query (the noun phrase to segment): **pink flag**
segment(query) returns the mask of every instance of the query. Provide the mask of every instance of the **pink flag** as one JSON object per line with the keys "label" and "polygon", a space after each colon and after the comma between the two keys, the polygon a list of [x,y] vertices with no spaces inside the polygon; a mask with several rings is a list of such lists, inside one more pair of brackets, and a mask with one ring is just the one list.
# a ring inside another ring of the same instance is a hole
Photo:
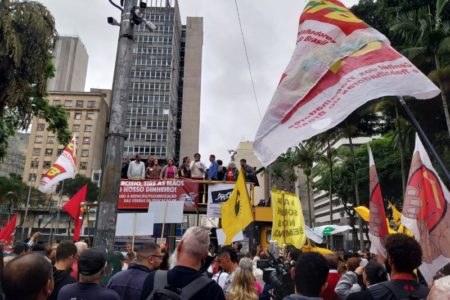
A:
{"label": "pink flag", "polygon": [[450,262],[450,212],[447,206],[450,201],[450,195],[449,191],[440,178],[431,163],[430,159],[421,142],[416,134],[416,141],[406,189],[401,220],[403,225],[410,230],[422,247],[423,255],[423,261],[419,269],[426,280],[430,285],[433,277],[437,271]]}
{"label": "pink flag", "polygon": [[370,203],[369,207],[370,211],[369,236],[371,243],[370,252],[381,256],[386,257],[385,242],[386,238],[389,233],[388,228],[386,221],[386,216],[384,206],[384,201],[382,196],[381,189],[378,177],[377,172],[372,153],[370,146],[368,144],[369,162],[370,186]]}

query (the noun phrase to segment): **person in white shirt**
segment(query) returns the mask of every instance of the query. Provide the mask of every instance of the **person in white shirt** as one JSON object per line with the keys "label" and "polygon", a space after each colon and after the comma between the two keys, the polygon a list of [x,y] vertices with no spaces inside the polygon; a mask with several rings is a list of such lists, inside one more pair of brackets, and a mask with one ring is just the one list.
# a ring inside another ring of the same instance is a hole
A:
{"label": "person in white shirt", "polygon": [[134,161],[131,161],[128,167],[127,175],[128,179],[138,180],[141,179],[145,179],[145,164],[142,162],[139,154],[137,154]]}
{"label": "person in white shirt", "polygon": [[207,167],[206,169],[206,167],[204,163],[200,161],[201,156],[199,155],[201,154],[197,153],[195,154],[194,155],[194,161],[192,161],[190,165],[191,173],[191,178],[193,179],[197,179],[201,180],[204,179]]}

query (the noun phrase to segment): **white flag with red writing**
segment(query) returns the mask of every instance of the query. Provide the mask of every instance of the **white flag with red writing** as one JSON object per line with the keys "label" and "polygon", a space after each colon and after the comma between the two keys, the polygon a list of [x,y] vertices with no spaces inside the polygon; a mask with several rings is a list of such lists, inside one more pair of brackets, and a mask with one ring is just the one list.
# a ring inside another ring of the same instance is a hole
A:
{"label": "white flag with red writing", "polygon": [[371,242],[370,252],[383,257],[386,257],[386,253],[385,244],[386,239],[389,234],[388,228],[386,220],[386,215],[384,206],[384,202],[381,191],[381,187],[379,181],[375,164],[370,146],[368,144],[369,162],[370,192],[370,202],[369,207],[370,211],[369,230],[369,238]]}
{"label": "white flag with red writing", "polygon": [[55,162],[47,172],[43,176],[40,182],[38,189],[42,192],[46,193],[50,193],[54,191],[57,184],[61,181],[68,178],[74,178],[76,173],[76,141],[75,136],[67,146]]}
{"label": "white flag with red writing", "polygon": [[422,264],[419,268],[427,283],[431,284],[432,279],[436,272],[450,262],[450,211],[448,207],[450,200],[450,194],[448,190],[433,167],[429,157],[418,136],[416,134],[416,141],[407,184],[404,200],[401,221],[403,225],[411,231],[416,239],[420,243],[423,253]]}
{"label": "white flag with red writing", "polygon": [[254,143],[255,153],[263,165],[268,165],[289,148],[308,138],[332,128],[342,121],[353,111],[370,100],[388,95],[411,96],[421,99],[432,98],[440,93],[439,89],[409,61],[389,46],[388,41],[382,34],[371,28],[355,16],[341,2],[334,0],[325,1],[313,0],[308,2],[301,16],[296,48],[290,62],[285,71],[257,132]]}

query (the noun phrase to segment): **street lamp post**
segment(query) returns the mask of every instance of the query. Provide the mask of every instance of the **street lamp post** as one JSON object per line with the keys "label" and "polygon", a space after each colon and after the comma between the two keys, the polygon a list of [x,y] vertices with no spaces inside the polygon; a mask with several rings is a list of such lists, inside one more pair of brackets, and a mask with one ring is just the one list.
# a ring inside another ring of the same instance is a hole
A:
{"label": "street lamp post", "polygon": [[[26,204],[25,210],[24,217],[21,223],[22,223],[21,226],[22,227],[21,232],[21,238],[23,241],[24,237],[25,227],[25,223],[27,218],[29,205],[30,203],[30,198],[31,194],[32,186],[31,182],[29,182],[29,186]],[[35,165],[34,163],[39,160],[38,159],[37,157],[33,159],[32,160],[32,174],[34,174]],[[35,181],[37,177],[35,175],[34,179]]]}

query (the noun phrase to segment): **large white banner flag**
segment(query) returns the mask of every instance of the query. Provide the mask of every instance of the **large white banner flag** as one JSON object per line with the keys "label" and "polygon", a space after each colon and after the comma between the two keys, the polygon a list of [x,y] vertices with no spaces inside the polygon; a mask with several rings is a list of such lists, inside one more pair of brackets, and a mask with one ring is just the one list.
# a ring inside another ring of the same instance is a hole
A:
{"label": "large white banner flag", "polygon": [[314,0],[308,2],[301,16],[296,48],[289,64],[286,69],[256,134],[254,145],[255,153],[263,165],[268,165],[289,148],[317,134],[332,128],[342,121],[353,111],[369,100],[389,95],[412,96],[421,99],[431,98],[439,94],[439,89],[405,58],[389,46],[385,37],[352,14],[343,4],[336,0],[324,1]]}
{"label": "large white banner flag", "polygon": [[447,206],[450,201],[450,195],[449,191],[440,178],[431,163],[430,159],[421,142],[416,134],[416,141],[407,184],[403,206],[401,221],[403,225],[411,231],[416,239],[420,243],[423,253],[423,259],[422,264],[419,268],[427,283],[431,284],[432,279],[436,272],[450,262],[450,211]]}
{"label": "large white banner flag", "polygon": [[46,193],[50,193],[54,191],[57,184],[61,181],[68,178],[74,178],[76,173],[76,141],[75,136],[67,146],[52,166],[43,176],[40,182],[38,189],[42,192]]}

